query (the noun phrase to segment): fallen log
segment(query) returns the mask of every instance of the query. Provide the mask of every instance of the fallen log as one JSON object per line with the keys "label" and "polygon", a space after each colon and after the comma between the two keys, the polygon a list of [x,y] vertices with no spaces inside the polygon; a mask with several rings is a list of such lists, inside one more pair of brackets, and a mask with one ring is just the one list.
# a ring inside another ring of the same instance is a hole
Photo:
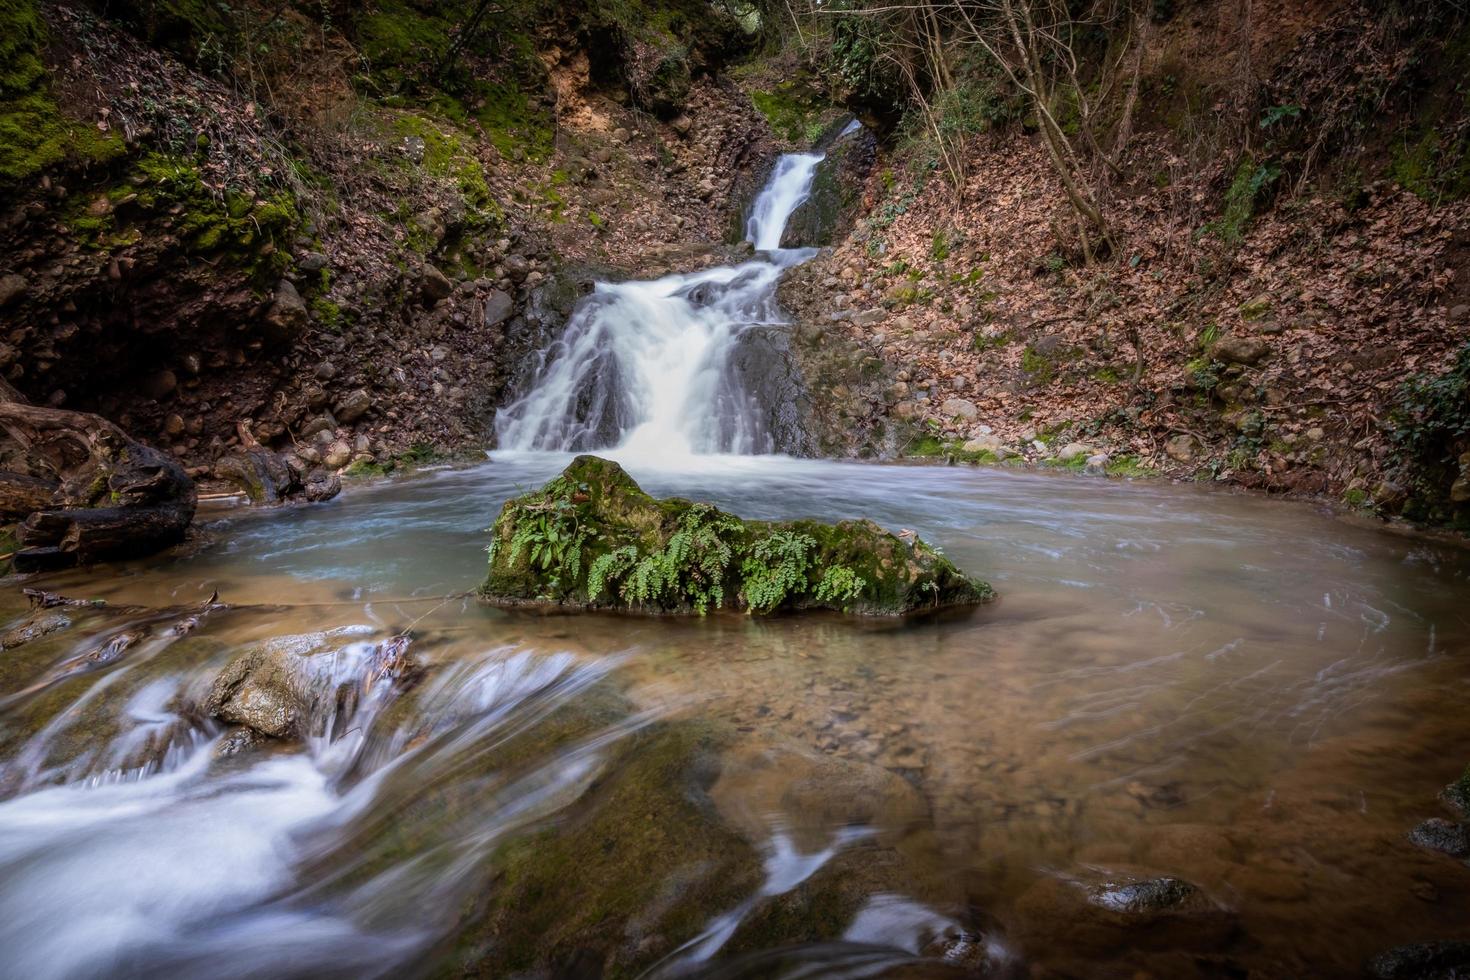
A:
{"label": "fallen log", "polygon": [[192,481],[173,457],[129,438],[120,428],[97,416],[0,399],[0,511],[9,517],[23,517],[15,534],[19,545],[12,560],[16,572],[37,571],[102,560],[143,555],[181,541],[196,509],[197,494]]}

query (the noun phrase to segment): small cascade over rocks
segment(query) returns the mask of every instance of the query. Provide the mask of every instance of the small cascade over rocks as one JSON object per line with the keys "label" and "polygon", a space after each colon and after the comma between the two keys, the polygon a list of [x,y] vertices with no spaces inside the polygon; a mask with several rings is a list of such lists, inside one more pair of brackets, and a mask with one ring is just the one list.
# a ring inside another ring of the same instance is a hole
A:
{"label": "small cascade over rocks", "polygon": [[657,459],[702,454],[765,454],[792,450],[791,441],[771,423],[772,407],[748,384],[749,358],[735,357],[749,328],[783,324],[774,294],[783,271],[814,256],[815,249],[779,247],[790,216],[808,199],[821,153],[800,153],[780,156],[747,221],[747,238],[760,253],[749,262],[645,281],[602,283],[578,306],[560,339],[538,355],[527,394],[501,410],[495,422],[499,449],[513,451],[567,451],[612,450],[621,458]]}

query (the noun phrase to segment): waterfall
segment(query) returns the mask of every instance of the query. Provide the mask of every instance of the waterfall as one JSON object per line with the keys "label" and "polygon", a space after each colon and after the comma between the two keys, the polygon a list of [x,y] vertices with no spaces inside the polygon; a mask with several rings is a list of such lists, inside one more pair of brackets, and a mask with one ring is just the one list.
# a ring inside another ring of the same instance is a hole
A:
{"label": "waterfall", "polygon": [[752,206],[746,235],[759,254],[745,263],[645,281],[597,284],[592,294],[578,304],[560,339],[538,355],[526,395],[501,409],[495,421],[499,448],[514,451],[569,451],[614,450],[627,457],[661,458],[714,453],[749,455],[774,452],[777,448],[760,403],[747,389],[731,361],[742,334],[751,326],[782,323],[775,301],[776,286],[782,271],[813,256],[814,249],[781,249],[780,240],[791,214],[808,198],[821,153],[784,154]]}

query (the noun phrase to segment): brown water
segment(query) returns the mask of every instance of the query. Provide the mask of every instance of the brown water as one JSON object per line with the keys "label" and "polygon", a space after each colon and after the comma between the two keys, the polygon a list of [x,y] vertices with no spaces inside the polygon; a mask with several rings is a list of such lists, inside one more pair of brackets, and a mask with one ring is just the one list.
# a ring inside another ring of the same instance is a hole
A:
{"label": "brown water", "polygon": [[[464,909],[515,886],[514,841],[532,838],[549,863],[594,827],[600,849],[529,894],[553,913],[536,927],[542,947],[578,950],[550,963],[568,976],[601,962],[613,973],[896,976],[923,969],[1079,976],[1358,975],[1370,954],[1404,942],[1470,938],[1470,866],[1407,841],[1415,823],[1444,813],[1435,794],[1470,762],[1470,557],[1458,547],[1333,518],[1308,506],[1177,486],[998,471],[708,459],[697,472],[632,472],[650,491],[710,499],[746,517],[867,517],[916,531],[997,588],[1001,600],[976,612],[899,625],[828,617],[679,619],[511,614],[446,596],[478,583],[487,528],[503,499],[548,479],[565,458],[514,458],[364,489],[314,510],[219,515],[191,554],[27,584],[144,607],[191,606],[216,590],[234,608],[210,614],[181,642],[156,633],[103,663],[79,660],[129,620],[81,611],[74,628],[0,657],[0,964],[7,975],[365,975],[451,969],[507,943],[506,914],[487,927]],[[423,678],[412,690],[337,708],[307,743],[216,758],[220,728],[197,711],[216,672],[238,651],[283,636],[343,677],[354,677],[375,644],[411,624]],[[1133,919],[1103,915],[1078,884],[1163,875],[1198,885],[1191,911]],[[675,765],[657,770],[654,802],[624,789],[673,732],[699,729],[717,760],[692,792]],[[758,856],[713,874],[719,846],[694,861],[685,845],[703,833]],[[613,696],[624,706],[569,736],[555,719]],[[652,891],[598,890],[625,854]],[[577,924],[604,892],[618,896],[597,931]],[[604,830],[609,796],[638,820]],[[694,826],[682,809],[692,793],[704,802]]]}

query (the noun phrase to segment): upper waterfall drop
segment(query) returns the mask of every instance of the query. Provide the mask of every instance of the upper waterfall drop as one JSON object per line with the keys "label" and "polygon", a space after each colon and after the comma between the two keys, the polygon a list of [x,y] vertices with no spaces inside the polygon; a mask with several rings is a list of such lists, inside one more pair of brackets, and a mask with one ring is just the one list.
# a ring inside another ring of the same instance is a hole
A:
{"label": "upper waterfall drop", "polygon": [[772,251],[780,248],[781,239],[791,215],[809,197],[817,166],[825,157],[824,153],[786,154],[779,158],[770,179],[754,202],[746,227],[746,237],[759,251]]}
{"label": "upper waterfall drop", "polygon": [[652,280],[597,284],[592,294],[579,303],[560,338],[538,354],[525,395],[500,410],[495,421],[499,449],[514,451],[571,451],[612,450],[617,456],[653,459],[715,453],[746,455],[773,453],[779,449],[767,420],[767,409],[748,389],[734,355],[748,327],[782,323],[774,294],[782,271],[815,255],[814,249],[779,247],[789,219],[809,196],[822,153],[783,154],[751,207],[746,236],[760,254],[748,262]]}

